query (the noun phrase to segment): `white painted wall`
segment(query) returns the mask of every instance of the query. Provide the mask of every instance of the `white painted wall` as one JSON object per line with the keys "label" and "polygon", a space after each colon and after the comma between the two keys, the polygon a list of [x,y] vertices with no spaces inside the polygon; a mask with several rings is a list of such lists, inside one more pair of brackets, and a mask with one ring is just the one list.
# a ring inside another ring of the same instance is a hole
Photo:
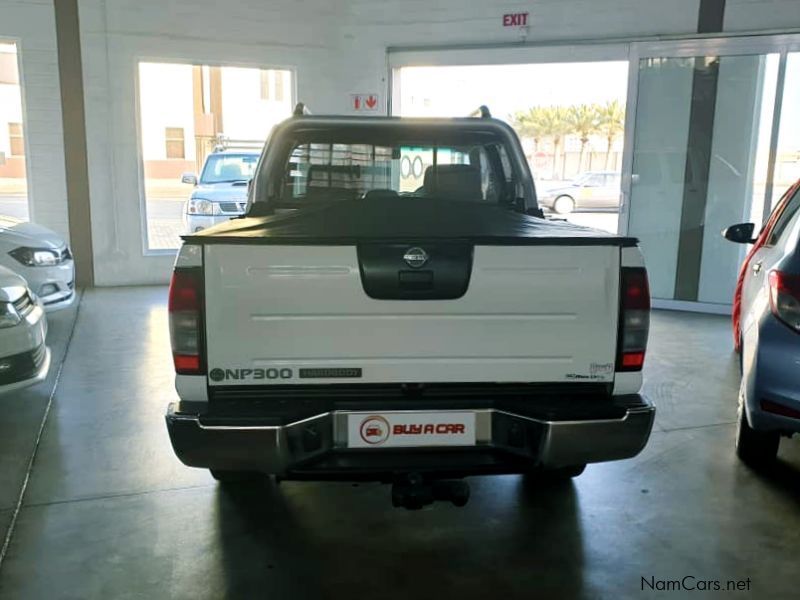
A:
{"label": "white painted wall", "polygon": [[20,73],[24,110],[24,128],[29,201],[31,219],[60,233],[65,236],[69,234],[62,120],[55,29],[55,20],[52,0],[0,0],[0,39],[15,41],[20,55]]}

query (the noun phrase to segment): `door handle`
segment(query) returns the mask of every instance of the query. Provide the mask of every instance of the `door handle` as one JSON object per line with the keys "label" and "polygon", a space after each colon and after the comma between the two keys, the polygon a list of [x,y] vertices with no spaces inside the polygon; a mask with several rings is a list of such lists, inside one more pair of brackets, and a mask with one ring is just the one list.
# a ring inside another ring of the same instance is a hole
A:
{"label": "door handle", "polygon": [[752,265],[752,269],[755,274],[761,273],[760,272],[762,268],[762,262],[757,262]]}

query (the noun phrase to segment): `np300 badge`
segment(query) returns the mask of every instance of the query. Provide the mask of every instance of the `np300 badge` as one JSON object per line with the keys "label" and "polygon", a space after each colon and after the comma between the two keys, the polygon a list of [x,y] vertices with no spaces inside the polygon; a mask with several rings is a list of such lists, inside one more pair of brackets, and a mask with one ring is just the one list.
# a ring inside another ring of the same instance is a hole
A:
{"label": "np300 badge", "polygon": [[406,251],[403,257],[406,263],[413,268],[419,268],[425,265],[429,259],[429,257],[425,250],[419,247],[412,247]]}

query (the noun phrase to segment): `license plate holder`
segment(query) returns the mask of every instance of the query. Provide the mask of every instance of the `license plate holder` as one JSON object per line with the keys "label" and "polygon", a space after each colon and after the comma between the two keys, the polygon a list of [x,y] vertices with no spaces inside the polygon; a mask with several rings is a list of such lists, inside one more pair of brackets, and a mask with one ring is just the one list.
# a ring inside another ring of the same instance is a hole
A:
{"label": "license plate holder", "polygon": [[347,448],[404,448],[476,446],[476,416],[474,412],[462,412],[390,411],[389,412],[347,413]]}

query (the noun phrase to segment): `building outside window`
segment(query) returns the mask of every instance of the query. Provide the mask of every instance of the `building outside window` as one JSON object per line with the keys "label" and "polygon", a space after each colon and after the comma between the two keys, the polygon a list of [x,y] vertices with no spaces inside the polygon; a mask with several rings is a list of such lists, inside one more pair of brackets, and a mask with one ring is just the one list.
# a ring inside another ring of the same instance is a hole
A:
{"label": "building outside window", "polygon": [[179,127],[166,127],[166,157],[169,159],[185,159],[185,154],[184,129]]}
{"label": "building outside window", "polygon": [[24,147],[24,141],[22,123],[8,123],[9,133],[10,156],[24,156],[25,152]]}

